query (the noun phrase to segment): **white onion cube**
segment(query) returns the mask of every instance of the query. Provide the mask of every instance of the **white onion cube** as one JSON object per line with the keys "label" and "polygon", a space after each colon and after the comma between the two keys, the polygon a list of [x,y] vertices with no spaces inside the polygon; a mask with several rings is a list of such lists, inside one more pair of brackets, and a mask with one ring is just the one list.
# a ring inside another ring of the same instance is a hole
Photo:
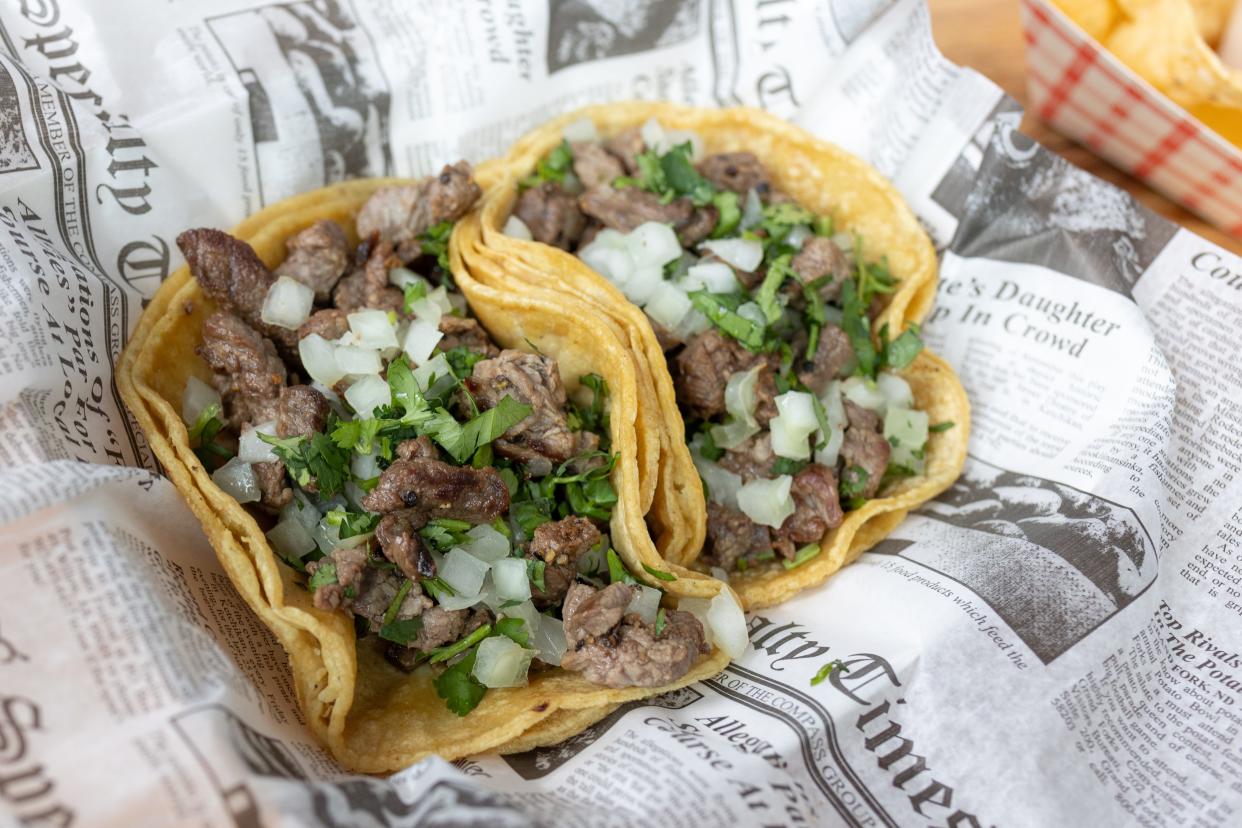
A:
{"label": "white onion cube", "polygon": [[807,460],[811,457],[810,438],[811,430],[793,427],[787,417],[778,415],[769,422],[769,428],[771,443],[774,454],[780,457],[798,460]]}
{"label": "white onion cube", "polygon": [[461,549],[453,548],[445,557],[443,566],[439,571],[439,577],[449,584],[458,595],[477,595],[480,591],[490,566],[487,562],[478,559]]}
{"label": "white onion cube", "polygon": [[574,121],[565,126],[562,132],[563,139],[570,142],[589,141],[598,141],[600,136],[594,123],[590,118],[585,117]]}
{"label": "white onion cube", "polygon": [[504,600],[525,601],[531,598],[530,582],[527,573],[526,563],[524,559],[508,557],[492,563],[493,580],[498,597]]}
{"label": "white onion cube", "polygon": [[714,254],[725,263],[742,271],[751,272],[755,271],[763,261],[764,252],[762,243],[756,239],[731,238],[704,241],[699,247]]}
{"label": "white onion cube", "polygon": [[356,343],[363,348],[378,350],[398,346],[394,325],[394,320],[389,316],[389,312],[381,310],[362,310],[348,314],[347,318],[350,329],[356,337]]}
{"label": "white onion cube", "polygon": [[622,287],[622,291],[630,301],[641,306],[649,301],[657,289],[664,283],[662,268],[656,265],[637,266],[631,273],[629,279]]}
{"label": "white onion cube", "polygon": [[341,345],[336,347],[335,355],[338,367],[348,375],[378,375],[383,369],[383,363],[379,351],[373,349],[350,345]]}
{"label": "white onion cube", "polygon": [[533,236],[528,226],[519,218],[515,215],[510,215],[505,224],[502,231],[503,235],[525,241],[533,241]]}
{"label": "white onion cube", "polygon": [[183,393],[182,410],[183,421],[189,426],[194,426],[204,410],[213,405],[222,405],[222,399],[220,393],[206,383],[196,377],[190,376]]}
{"label": "white onion cube", "polygon": [[212,474],[212,480],[224,491],[240,503],[254,502],[260,500],[260,491],[257,479],[250,464],[234,457]]}
{"label": "white onion cube", "polygon": [[244,428],[240,435],[237,457],[245,463],[260,463],[273,461],[278,459],[273,450],[272,445],[260,439],[259,435],[275,436],[277,432],[276,424],[274,420]]}
{"label": "white onion cube", "polygon": [[683,291],[671,283],[661,282],[653,293],[644,308],[650,318],[668,329],[676,329],[685,316],[693,310],[692,302]]}
{"label": "white onion cube", "polygon": [[681,286],[688,292],[704,289],[712,293],[729,293],[735,291],[739,286],[733,270],[729,265],[722,262],[701,262],[688,268],[686,275],[681,281]]}
{"label": "white onion cube", "polygon": [[889,407],[884,419],[884,436],[892,447],[890,460],[893,464],[906,467],[920,473],[924,470],[925,462],[923,451],[928,438],[929,419],[926,412],[904,408]]}
{"label": "white onion cube", "polygon": [[654,624],[660,604],[661,594],[659,590],[645,585],[638,585],[638,590],[626,609],[626,613],[637,613],[645,623]]}
{"label": "white onion cube", "polygon": [[639,267],[652,265],[662,268],[666,263],[680,258],[683,251],[675,231],[667,224],[650,221],[642,224],[629,233],[626,239],[626,248],[634,262]]}
{"label": "white onion cube", "polygon": [[510,549],[509,539],[503,534],[488,524],[480,524],[469,530],[466,534],[469,539],[462,547],[467,552],[484,561],[494,563],[508,556]]}
{"label": "white onion cube", "polygon": [[525,649],[505,636],[494,636],[485,639],[478,645],[472,674],[484,687],[495,688],[521,686],[526,684],[529,666],[535,651]]}
{"label": "white onion cube", "polygon": [[793,514],[795,507],[791,494],[792,477],[788,475],[781,475],[773,479],[754,479],[744,484],[738,491],[737,498],[739,509],[754,522],[774,528],[779,528],[787,517]]}
{"label": "white onion cube", "polygon": [[260,317],[264,323],[295,330],[309,318],[314,303],[314,289],[287,276],[282,276],[269,288],[262,307]]}
{"label": "white onion cube", "polygon": [[563,622],[558,619],[544,615],[539,615],[539,627],[532,638],[531,643],[535,650],[539,659],[548,664],[558,666],[567,648]]}
{"label": "white onion cube", "polygon": [[780,416],[786,419],[791,428],[804,430],[808,433],[818,427],[818,419],[815,412],[813,396],[807,392],[789,391],[775,397],[774,401]]}
{"label": "white onion cube", "polygon": [[273,548],[280,556],[286,559],[300,559],[316,548],[316,543],[307,527],[297,520],[282,520],[265,535]]}
{"label": "white onion cube", "polygon": [[906,380],[895,374],[886,371],[879,373],[876,379],[876,387],[886,400],[888,408],[902,408],[909,409],[914,407],[914,401],[912,389]]}
{"label": "white onion cube", "polygon": [[415,365],[422,365],[430,359],[432,353],[438,345],[443,336],[438,327],[438,323],[434,325],[423,319],[415,319],[408,327],[402,346],[403,350]]}
{"label": "white onion cube", "polygon": [[371,418],[374,414],[375,409],[391,404],[391,392],[387,382],[375,374],[363,377],[349,387],[345,393],[346,400],[360,418]]}
{"label": "white onion cube", "polygon": [[298,341],[299,353],[304,369],[315,382],[325,387],[332,387],[345,376],[346,372],[340,368],[336,356],[336,346],[318,334],[311,334]]}
{"label": "white onion cube", "polygon": [[842,396],[846,399],[863,408],[882,413],[887,406],[888,401],[886,396],[880,390],[876,383],[863,377],[854,376],[845,380],[841,386]]}
{"label": "white onion cube", "polygon": [[744,613],[729,588],[723,586],[719,593],[711,600],[706,616],[707,623],[713,642],[719,647],[732,659],[737,659],[743,655],[749,643],[748,628]]}

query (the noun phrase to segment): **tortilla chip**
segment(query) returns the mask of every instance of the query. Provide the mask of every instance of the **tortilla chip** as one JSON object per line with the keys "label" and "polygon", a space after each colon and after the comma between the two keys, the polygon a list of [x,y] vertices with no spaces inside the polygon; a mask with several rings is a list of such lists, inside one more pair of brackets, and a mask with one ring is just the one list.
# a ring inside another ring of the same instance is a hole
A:
{"label": "tortilla chip", "polygon": [[[866,259],[885,259],[898,283],[877,323],[897,332],[925,317],[935,296],[937,274],[935,253],[929,238],[893,186],[865,162],[766,113],[748,109],[705,110],[658,103],[633,103],[592,107],[562,116],[516,141],[503,162],[488,168],[483,205],[478,218],[457,228],[465,266],[478,280],[499,285],[523,282],[590,302],[630,332],[630,339],[653,374],[660,415],[681,481],[699,481],[685,442],[685,429],[663,352],[643,311],[628,301],[618,289],[568,252],[502,234],[516,199],[517,184],[545,154],[560,143],[565,125],[589,117],[604,136],[655,118],[666,128],[693,131],[704,140],[704,152],[751,151],[763,161],[776,186],[816,213],[831,215],[839,228],[862,235]],[[909,510],[947,488],[963,468],[969,431],[969,406],[959,380],[944,362],[926,351],[904,372],[919,405],[936,422],[953,421],[955,428],[929,437],[926,474],[892,486],[884,495],[847,514],[844,523],[825,537],[820,555],[791,571],[773,563],[731,576],[730,582],[748,610],[771,605],[823,580],[888,534]],[[695,498],[696,556],[703,541],[696,528],[707,519],[702,493],[687,484],[685,496]],[[667,477],[662,473],[658,486],[666,486]]]}
{"label": "tortilla chip", "polygon": [[[388,665],[372,641],[357,642],[349,615],[318,610],[292,570],[275,556],[254,516],[216,486],[189,446],[188,432],[179,415],[182,393],[190,375],[209,380],[209,371],[195,352],[204,319],[216,308],[184,266],[163,284],[143,315],[116,372],[121,393],[167,473],[200,521],[233,585],[288,652],[298,699],[310,728],[344,767],[357,771],[384,772],[404,767],[434,753],[449,759],[517,744],[545,744],[583,728],[625,701],[645,698],[716,674],[729,660],[716,648],[688,673],[671,687],[611,689],[589,683],[579,675],[554,668],[532,674],[529,686],[491,690],[467,717],[454,716],[435,693],[428,667],[407,675]],[[580,375],[593,371],[609,381],[612,448],[621,455],[612,479],[619,496],[610,531],[615,547],[637,578],[661,587],[672,596],[709,597],[724,587],[718,581],[670,565],[660,557],[644,523],[635,428],[639,406],[635,365],[607,324],[583,303],[530,290],[501,292],[478,284],[462,271],[457,281],[480,321],[502,345],[530,350],[532,344],[558,361],[571,391]],[[233,230],[272,268],[285,257],[284,239],[321,218],[335,219],[353,237],[354,216],[370,193],[391,181],[369,180],[328,187],[268,207]],[[677,581],[657,582],[641,565],[678,573]]]}

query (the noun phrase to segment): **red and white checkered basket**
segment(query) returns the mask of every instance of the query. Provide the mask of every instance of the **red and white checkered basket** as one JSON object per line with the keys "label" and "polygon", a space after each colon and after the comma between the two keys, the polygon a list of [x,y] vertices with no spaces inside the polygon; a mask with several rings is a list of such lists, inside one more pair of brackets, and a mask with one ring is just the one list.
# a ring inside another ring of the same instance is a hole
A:
{"label": "red and white checkered basket", "polygon": [[1242,151],[1217,135],[1129,69],[1046,0],[1021,0],[1020,4],[1027,45],[1027,82],[1032,111],[1043,121],[1236,237],[1242,238]]}

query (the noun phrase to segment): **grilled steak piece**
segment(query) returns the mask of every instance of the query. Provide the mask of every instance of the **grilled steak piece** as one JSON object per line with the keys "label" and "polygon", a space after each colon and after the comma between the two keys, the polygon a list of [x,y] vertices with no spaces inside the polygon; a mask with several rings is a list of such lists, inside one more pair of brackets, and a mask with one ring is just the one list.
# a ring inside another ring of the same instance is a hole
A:
{"label": "grilled steak piece", "polygon": [[707,237],[715,226],[718,215],[713,207],[696,208],[688,198],[679,198],[666,204],[655,194],[632,187],[621,189],[600,185],[586,190],[578,199],[581,211],[606,226],[622,232],[629,232],[645,222],[652,221],[670,224],[677,233],[683,246],[692,246]]}
{"label": "grilled steak piece", "polygon": [[560,606],[570,586],[577,579],[577,561],[600,541],[601,533],[591,521],[583,517],[571,516],[560,520],[543,524],[536,528],[527,550],[527,557],[545,562],[544,577],[544,587],[541,591],[532,583],[532,600],[538,609]]}
{"label": "grilled steak piece", "polygon": [[709,502],[707,506],[707,521],[708,543],[704,551],[710,561],[728,571],[733,571],[738,560],[759,555],[771,549],[771,535],[768,527],[756,523],[739,510]]}
{"label": "grilled steak piece", "polygon": [[891,453],[891,447],[882,434],[882,421],[877,414],[846,400],[845,405],[848,422],[840,452],[842,469],[841,478],[843,482],[856,482],[861,478],[864,482],[862,495],[867,498],[873,497],[881,484]]}
{"label": "grilled steak piece", "polygon": [[676,374],[675,379],[678,402],[695,416],[705,420],[725,412],[725,388],[730,377],[735,373],[748,370],[758,363],[764,364],[756,386],[756,419],[764,426],[777,412],[774,402],[777,389],[775,380],[780,358],[773,354],[755,354],[733,339],[713,328],[691,338],[675,359]]}
{"label": "grilled steak piece", "polygon": [[528,227],[534,240],[566,250],[572,249],[580,239],[586,226],[586,219],[579,208],[577,198],[564,190],[560,184],[549,181],[523,191],[518,200],[514,212]]}
{"label": "grilled steak piece", "polygon": [[439,174],[411,184],[380,188],[366,202],[359,213],[356,225],[358,235],[366,239],[377,233],[380,240],[393,243],[400,260],[408,262],[422,254],[419,237],[433,226],[445,221],[455,221],[467,212],[481,194],[481,190],[473,180],[471,166],[464,160],[452,165],[446,165]]}
{"label": "grilled steak piece", "polygon": [[509,504],[509,493],[499,473],[492,467],[478,469],[454,466],[435,459],[417,457],[410,459],[398,459],[382,472],[377,486],[363,498],[361,504],[368,511],[386,513],[408,508],[417,512],[423,522],[435,518],[449,518],[468,521],[473,524],[488,523],[507,511]]}
{"label": "grilled steak piece", "polygon": [[718,189],[728,190],[744,196],[753,188],[761,196],[770,190],[770,178],[764,166],[754,154],[749,152],[733,152],[710,155],[703,159],[698,166],[699,172]]}
{"label": "grilled steak piece", "polygon": [[806,337],[796,337],[794,343],[795,353],[799,355],[796,363],[798,379],[811,391],[818,396],[823,394],[831,382],[839,376],[854,363],[854,353],[848,337],[841,328],[828,322],[821,329],[815,353],[810,360],[805,359]]}
{"label": "grilled steak piece", "polygon": [[840,525],[843,519],[843,513],[839,500],[836,477],[832,470],[820,464],[811,464],[794,476],[791,492],[795,506],[795,512],[786,519],[777,532],[778,537],[792,542],[790,546],[820,542],[827,531]]}
{"label": "grilled steak piece", "polygon": [[240,431],[247,424],[263,422],[275,418],[279,397],[287,379],[286,368],[272,343],[239,317],[227,311],[220,311],[209,317],[203,324],[203,340],[196,350],[213,372],[213,384],[222,394],[225,419],[230,426]]}
{"label": "grilled steak piece", "polygon": [[586,188],[598,185],[611,185],[615,179],[625,174],[625,169],[620,159],[598,143],[589,141],[571,143],[574,173]]}
{"label": "grilled steak piece", "polygon": [[308,385],[299,385],[281,389],[276,412],[277,434],[282,438],[298,435],[308,437],[324,430],[331,409],[327,399],[318,391]]}
{"label": "grilled steak piece", "polygon": [[565,669],[581,673],[591,682],[610,687],[659,687],[670,683],[685,675],[703,652],[709,652],[701,623],[692,614],[681,611],[667,611],[665,625],[660,635],[655,634],[653,626],[644,622],[635,614],[624,614],[637,588],[629,584],[615,583],[598,591],[584,584],[575,584],[570,587],[562,610],[567,646],[561,665]]}
{"label": "grilled steak piece", "polygon": [[314,312],[297,330],[297,336],[299,340],[312,334],[317,334],[327,340],[336,340],[345,335],[349,330],[348,315],[349,311],[339,308],[330,308]]}
{"label": "grilled steak piece", "polygon": [[350,251],[348,240],[340,225],[330,220],[320,220],[286,240],[286,258],[274,273],[277,277],[288,276],[312,288],[315,292],[316,301],[323,303],[329,301],[333,287],[349,265]]}
{"label": "grilled steak piece", "polygon": [[446,315],[440,318],[439,329],[444,335],[439,344],[440,349],[447,352],[457,347],[464,347],[472,351],[484,354],[489,357],[496,357],[501,352],[475,318]]}
{"label": "grilled steak piece", "polygon": [[802,283],[811,283],[825,276],[832,276],[819,291],[821,296],[827,301],[832,301],[839,295],[843,282],[851,276],[851,267],[848,259],[840,247],[828,238],[817,236],[807,238],[799,252],[790,260],[790,266]]}

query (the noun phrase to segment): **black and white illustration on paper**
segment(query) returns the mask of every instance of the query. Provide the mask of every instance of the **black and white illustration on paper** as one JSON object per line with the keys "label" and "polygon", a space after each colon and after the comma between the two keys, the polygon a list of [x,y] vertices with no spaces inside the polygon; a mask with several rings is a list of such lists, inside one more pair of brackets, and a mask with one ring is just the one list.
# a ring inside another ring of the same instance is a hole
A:
{"label": "black and white illustration on paper", "polygon": [[253,729],[230,710],[220,705],[209,705],[174,716],[173,727],[218,791],[226,810],[237,828],[259,828],[266,823],[263,813],[279,813],[288,824],[334,828],[361,826],[450,825],[495,828],[525,828],[531,824],[526,817],[502,803],[498,797],[464,782],[443,760],[431,759],[443,768],[411,801],[407,801],[389,781],[377,778],[352,777],[330,782],[310,779],[288,746]]}
{"label": "black and white illustration on paper", "polygon": [[582,63],[651,50],[681,43],[696,36],[699,32],[701,0],[549,0],[549,26],[547,60],[549,74]]}
{"label": "black and white illustration on paper", "polygon": [[549,775],[600,739],[624,716],[636,707],[653,706],[668,709],[681,709],[703,698],[703,694],[692,687],[683,687],[643,701],[638,701],[622,705],[604,718],[558,744],[534,749],[523,753],[500,756],[516,772],[525,780],[537,779]]}
{"label": "black and white illustration on paper", "polygon": [[268,203],[319,186],[351,178],[388,175],[393,168],[389,137],[390,92],[370,39],[360,26],[347,0],[300,0],[209,18],[206,24],[226,54],[248,96],[250,117],[262,201]]}
{"label": "black and white illustration on paper", "polygon": [[1146,590],[1156,578],[1158,564],[1153,542],[1131,509],[1077,489],[1041,478],[1013,473],[970,457],[960,479],[949,490],[912,516],[872,552],[901,556],[960,583],[989,605],[1045,664],[1054,660]]}
{"label": "black and white illustration on paper", "polygon": [[32,149],[24,128],[16,79],[4,61],[0,59],[0,174],[25,170],[38,169],[40,165]]}

